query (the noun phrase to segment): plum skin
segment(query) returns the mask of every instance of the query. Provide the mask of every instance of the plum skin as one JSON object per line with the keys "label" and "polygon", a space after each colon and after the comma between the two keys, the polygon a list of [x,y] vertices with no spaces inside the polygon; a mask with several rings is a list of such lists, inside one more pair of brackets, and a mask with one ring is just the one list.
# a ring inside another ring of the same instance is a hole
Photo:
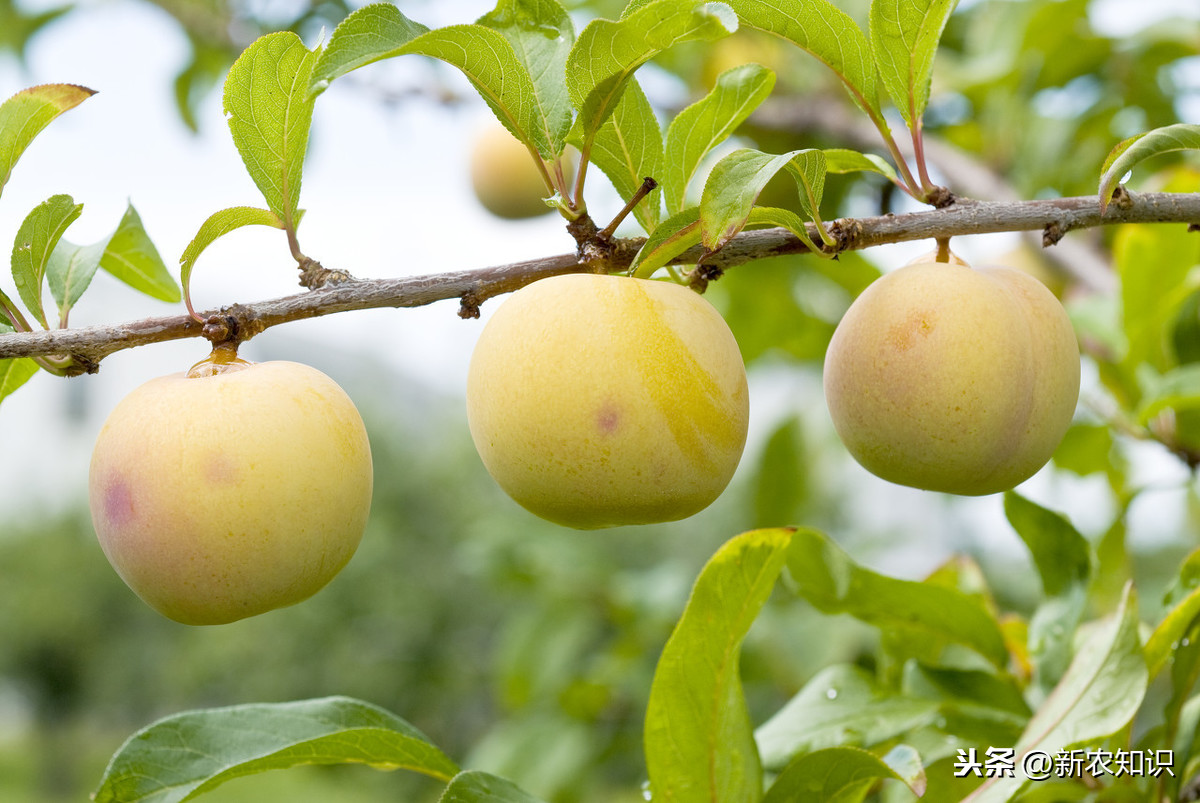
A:
{"label": "plum skin", "polygon": [[539,280],[517,291],[491,316],[475,347],[468,372],[467,407],[470,431],[484,465],[509,496],[536,515],[566,526],[585,529],[678,520],[703,510],[723,492],[738,465],[746,439],[749,406],[745,369],[737,343],[720,314],[698,294],[675,283],[593,274],[574,274]]}
{"label": "plum skin", "polygon": [[866,469],[888,481],[918,488],[963,495],[985,495],[1010,489],[1037,472],[1050,458],[1069,426],[1078,400],[1080,373],[1078,346],[1070,321],[1058,300],[1039,281],[1020,271],[1004,267],[973,268],[942,262],[920,260],[877,279],[856,299],[837,327],[827,351],[824,372],[825,397],[837,433],[852,456]]}
{"label": "plum skin", "polygon": [[115,407],[98,435],[90,465],[89,494],[93,522],[101,547],[118,574],[141,599],[168,618],[192,625],[222,624],[300,602],[326,585],[347,563],[360,543],[369,512],[373,481],[370,449],[362,419],[350,398],[331,378],[311,367],[291,362],[245,363],[212,376],[169,375],[152,380],[135,389]]}

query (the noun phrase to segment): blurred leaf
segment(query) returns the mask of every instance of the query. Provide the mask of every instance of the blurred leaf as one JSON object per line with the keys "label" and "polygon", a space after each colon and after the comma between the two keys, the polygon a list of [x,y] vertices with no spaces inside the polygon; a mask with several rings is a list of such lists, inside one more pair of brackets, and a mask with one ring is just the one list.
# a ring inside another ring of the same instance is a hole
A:
{"label": "blurred leaf", "polygon": [[615,109],[629,80],[641,65],[658,53],[680,42],[716,40],[737,30],[737,18],[725,3],[690,0],[655,0],[644,4],[617,21],[596,19],[583,29],[570,53],[567,64],[567,84],[572,104],[577,108],[585,156],[591,140]]}
{"label": "blurred leaf", "polygon": [[847,613],[884,630],[929,636],[967,646],[998,667],[1006,666],[1008,654],[997,622],[978,599],[947,587],[891,578],[858,566],[829,538],[813,531],[799,530],[793,540],[788,556],[788,567],[801,595],[824,613]]}
{"label": "blurred leaf", "polygon": [[191,49],[191,59],[175,77],[174,88],[176,108],[184,124],[194,133],[199,133],[197,114],[203,102],[212,88],[216,86],[228,67],[230,58],[226,48],[212,45],[196,35],[189,34]]}
{"label": "blurred leaf", "polygon": [[46,84],[25,89],[17,93],[0,105],[0,192],[8,181],[13,168],[21,155],[33,140],[47,125],[64,112],[73,108],[94,94],[94,90],[72,84]]}
{"label": "blurred leaf", "polygon": [[428,31],[428,27],[409,19],[392,3],[374,3],[362,7],[346,17],[334,30],[328,43],[320,55],[311,77],[311,89],[314,95],[324,91],[333,80],[355,69],[397,54],[399,48]]}
{"label": "blurred leaf", "polygon": [[1171,367],[1168,327],[1188,295],[1187,275],[1200,260],[1200,242],[1182,226],[1130,225],[1120,227],[1116,234],[1113,246],[1114,259],[1121,282],[1122,326],[1128,342],[1127,366],[1147,362],[1162,372]]}
{"label": "blurred leaf", "polygon": [[310,90],[310,80],[319,54],[309,51],[295,33],[279,32],[261,37],[245,49],[230,69],[224,88],[224,109],[233,139],[248,172],[263,195],[269,207],[290,231],[298,224],[299,200],[304,162],[310,130],[315,96]]}
{"label": "blurred leaf", "polygon": [[874,119],[882,119],[876,83],[876,67],[867,38],[851,17],[827,0],[728,0],[744,24],[781,37],[810,53],[829,67],[839,76],[854,101]]}
{"label": "blurred leaf", "polygon": [[0,51],[8,50],[15,54],[20,61],[24,61],[28,44],[32,37],[48,24],[70,11],[73,6],[67,5],[36,12],[25,9],[23,4],[19,5],[11,0],[0,0]]}
{"label": "blurred leaf", "polygon": [[[764,153],[753,149],[740,149],[723,157],[713,168],[706,181],[700,204],[700,215],[702,242],[708,251],[717,251],[744,228],[759,194],[774,175],[785,168],[797,178],[798,183],[819,177],[819,181],[810,186],[816,198],[807,200],[802,192],[802,203],[808,212],[814,204],[819,204],[824,176],[824,156],[819,150],[797,150],[778,155]],[[811,243],[802,227],[800,232],[793,231],[807,243]]]}
{"label": "blurred leaf", "polygon": [[1171,330],[1171,340],[1176,361],[1181,364],[1200,362],[1200,289],[1190,293],[1180,307]]}
{"label": "blurred leaf", "polygon": [[540,154],[550,160],[563,152],[566,134],[572,125],[573,112],[566,86],[565,74],[567,58],[575,39],[573,24],[565,9],[555,0],[499,0],[495,9],[479,19],[478,23],[498,31],[508,39],[518,60],[530,75],[533,87],[533,98],[538,108],[535,122],[543,127],[548,149]]}
{"label": "blurred leaf", "polygon": [[108,242],[104,240],[83,247],[65,240],[60,240],[51,256],[47,269],[47,277],[50,288],[60,310],[59,323],[65,327],[69,312],[90,284],[99,266]]}
{"label": "blurred leaf", "polygon": [[778,771],[796,756],[836,746],[872,747],[934,722],[939,714],[939,703],[933,700],[901,695],[880,685],[862,668],[846,665],[834,665],[821,670],[790,700],[755,732],[755,736],[764,766]]}
{"label": "blurred leaf", "polygon": [[11,258],[12,273],[18,291],[27,308],[44,327],[48,327],[42,299],[42,292],[48,262],[54,249],[65,231],[78,217],[83,207],[67,195],[55,195],[40,204],[29,213],[17,232]]}
{"label": "blurred leaf", "polygon": [[1124,175],[1132,170],[1135,165],[1148,158],[1165,153],[1200,148],[1200,125],[1184,124],[1175,124],[1153,130],[1119,144],[1106,161],[1100,178],[1099,191],[1102,210],[1107,206],[1118,183]]}
{"label": "blurred leaf", "polygon": [[675,214],[686,206],[688,186],[706,154],[729,137],[770,94],[775,84],[775,73],[759,64],[746,64],[723,72],[711,92],[679,113],[668,127],[665,149],[665,163],[661,181],[668,214]]}
{"label": "blurred leaf", "polygon": [[701,572],[685,610],[662,653],[654,677],[646,718],[644,742],[652,795],[657,800],[689,800],[758,801],[762,794],[761,766],[739,676],[740,646],[781,573],[793,533],[785,529],[752,531],[733,538],[718,551]]}
{"label": "blurred leaf", "polygon": [[1018,769],[1015,778],[989,778],[963,803],[1002,803],[1009,800],[1030,782],[1020,771],[1020,757],[1032,750],[1040,750],[1050,754],[1107,737],[1127,725],[1140,706],[1148,683],[1146,662],[1139,641],[1136,597],[1132,586],[1128,586],[1117,613],[1097,626],[1082,645],[1060,683],[1036,712],[1016,746]]}
{"label": "blurred leaf", "polygon": [[479,771],[468,771],[455,776],[445,790],[438,803],[541,803],[540,799],[531,795],[505,779]]}
{"label": "blurred leaf", "polygon": [[1081,424],[1077,423],[1070,426],[1055,452],[1053,458],[1056,465],[1081,477],[1107,470],[1111,464],[1114,441],[1111,430],[1107,426],[1098,424]]}
{"label": "blurred leaf", "polygon": [[792,415],[778,426],[765,443],[754,482],[753,519],[757,527],[792,524],[796,522],[809,494],[809,464],[801,421]]}
{"label": "blurred leaf", "polygon": [[[663,173],[663,144],[661,131],[653,109],[635,79],[631,78],[611,117],[602,125],[594,140],[590,154],[592,162],[606,174],[623,200],[629,201],[640,187],[645,177],[657,177]],[[655,189],[633,209],[634,216],[647,232],[655,231],[660,217],[661,190]]]}
{"label": "blurred leaf", "polygon": [[[1144,652],[1150,679],[1156,678],[1165,666],[1167,661],[1179,647],[1187,632],[1200,622],[1200,587],[1194,589],[1181,599],[1172,607],[1155,628],[1147,640]],[[1199,553],[1193,552],[1185,564],[1185,569],[1197,565],[1196,557]]]}
{"label": "blurred leaf", "polygon": [[861,801],[866,792],[880,779],[892,779],[901,781],[919,798],[925,791],[925,775],[917,752],[907,745],[898,745],[882,758],[856,747],[833,747],[799,756],[786,766],[768,790],[763,803],[787,803],[805,800],[839,803]]}
{"label": "blurred leaf", "polygon": [[100,267],[130,286],[154,298],[171,303],[178,302],[181,297],[179,288],[147,233],[135,208],[130,204],[118,226],[108,241],[100,261]]}
{"label": "blurred leaf", "polygon": [[1156,375],[1151,372],[1142,372],[1141,377],[1146,380],[1141,402],[1137,410],[1137,421],[1144,426],[1166,410],[1186,410],[1200,407],[1200,363],[1194,363],[1173,369],[1160,376]]}
{"label": "blurred leaf", "polygon": [[456,766],[409,723],[376,706],[342,696],[296,702],[252,704],[187,712],[164,718],[133,735],[114,755],[93,798],[98,803],[175,803],[187,800],[232,779],[269,770],[308,764],[362,763],[383,770],[406,769],[448,782],[457,772]]}
{"label": "blurred leaf", "polygon": [[881,79],[907,124],[912,129],[919,124],[928,103],[934,58],[947,21],[957,5],[957,0],[872,0],[870,8],[870,42]]}
{"label": "blurred leaf", "polygon": [[0,402],[18,389],[34,375],[39,369],[37,363],[29,358],[0,359]]}
{"label": "blurred leaf", "polygon": [[264,209],[252,207],[234,207],[218,211],[209,216],[201,225],[197,233],[189,243],[180,258],[180,273],[184,294],[189,311],[194,313],[190,296],[190,277],[196,261],[206,248],[222,236],[242,227],[252,225],[263,225],[283,230],[285,224],[274,212]]}

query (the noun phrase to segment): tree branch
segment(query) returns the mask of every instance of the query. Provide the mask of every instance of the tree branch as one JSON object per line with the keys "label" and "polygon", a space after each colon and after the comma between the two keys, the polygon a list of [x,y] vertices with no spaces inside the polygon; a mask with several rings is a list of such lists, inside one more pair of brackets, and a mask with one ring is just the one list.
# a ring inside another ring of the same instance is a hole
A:
{"label": "tree branch", "polygon": [[[829,226],[841,252],[900,242],[1009,231],[1042,231],[1049,246],[1071,230],[1121,223],[1200,223],[1200,194],[1124,193],[1102,216],[1096,196],[1016,202],[984,202],[961,199],[945,209],[835,221]],[[252,334],[285,322],[360,309],[422,306],[439,300],[460,299],[462,317],[473,317],[485,300],[549,276],[582,272],[618,272],[628,270],[644,238],[619,239],[604,258],[584,261],[572,253],[489,268],[404,278],[346,281],[304,293],[242,305],[205,314],[232,317],[240,330]],[[185,314],[119,324],[72,329],[0,334],[0,358],[69,355],[78,363],[75,373],[94,372],[103,358],[117,351],[158,342],[203,335],[203,326]],[[743,232],[720,251],[706,258],[705,263],[723,270],[761,258],[809,251],[803,243],[783,229]],[[696,247],[676,260],[681,264],[694,264],[704,253]],[[1110,275],[1108,287],[1092,289],[1111,290],[1114,283]]]}

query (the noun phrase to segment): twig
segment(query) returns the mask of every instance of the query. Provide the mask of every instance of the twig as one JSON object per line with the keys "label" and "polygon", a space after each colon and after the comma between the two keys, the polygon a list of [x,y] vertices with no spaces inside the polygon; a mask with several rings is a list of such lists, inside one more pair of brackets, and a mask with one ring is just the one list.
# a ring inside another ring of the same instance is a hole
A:
{"label": "twig", "polygon": [[[837,238],[839,251],[860,249],[891,243],[1008,231],[1044,231],[1049,227],[1064,232],[1104,225],[1124,223],[1200,223],[1200,194],[1146,193],[1131,196],[1128,205],[1112,206],[1102,216],[1096,196],[1016,202],[960,201],[944,209],[834,221],[829,230]],[[237,306],[241,314],[254,317],[255,332],[286,322],[359,309],[420,306],[447,299],[460,299],[473,310],[489,298],[515,290],[538,279],[566,273],[628,271],[642,238],[618,239],[605,264],[581,260],[577,254],[566,254],[490,268],[406,278],[344,281],[301,294]],[[117,351],[147,344],[203,335],[201,325],[185,314],[107,326],[0,334],[0,358],[64,355],[72,357],[89,371],[94,371],[101,359]],[[720,271],[761,258],[808,252],[805,244],[782,228],[743,232],[705,261],[707,267]],[[680,255],[677,264],[695,264],[704,252],[698,247]],[[222,311],[204,312],[204,318]]]}

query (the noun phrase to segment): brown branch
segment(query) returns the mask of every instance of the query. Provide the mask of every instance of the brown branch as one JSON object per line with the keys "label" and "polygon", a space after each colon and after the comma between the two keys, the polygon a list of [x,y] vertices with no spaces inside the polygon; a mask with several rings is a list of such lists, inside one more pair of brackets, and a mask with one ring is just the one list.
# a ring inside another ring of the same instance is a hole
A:
{"label": "brown branch", "polygon": [[[1007,231],[1044,231],[1060,236],[1073,230],[1118,223],[1200,223],[1200,194],[1135,194],[1101,214],[1096,196],[1017,202],[960,201],[944,209],[837,221],[829,226],[841,252],[892,243]],[[421,306],[440,300],[459,299],[467,317],[486,300],[549,276],[580,272],[617,272],[629,270],[642,238],[614,240],[615,247],[600,260],[582,260],[572,253],[490,268],[406,278],[346,281],[304,293],[235,307],[236,315],[252,319],[255,332],[286,322],[359,309]],[[69,354],[80,365],[78,372],[95,371],[101,359],[117,351],[163,341],[202,336],[202,325],[185,314],[107,326],[0,334],[0,358]],[[704,258],[705,264],[720,271],[764,257],[808,252],[805,244],[783,229],[769,229],[742,233],[721,250]],[[705,254],[697,247],[680,256],[678,264],[694,264]],[[201,317],[219,313],[210,310]]]}

